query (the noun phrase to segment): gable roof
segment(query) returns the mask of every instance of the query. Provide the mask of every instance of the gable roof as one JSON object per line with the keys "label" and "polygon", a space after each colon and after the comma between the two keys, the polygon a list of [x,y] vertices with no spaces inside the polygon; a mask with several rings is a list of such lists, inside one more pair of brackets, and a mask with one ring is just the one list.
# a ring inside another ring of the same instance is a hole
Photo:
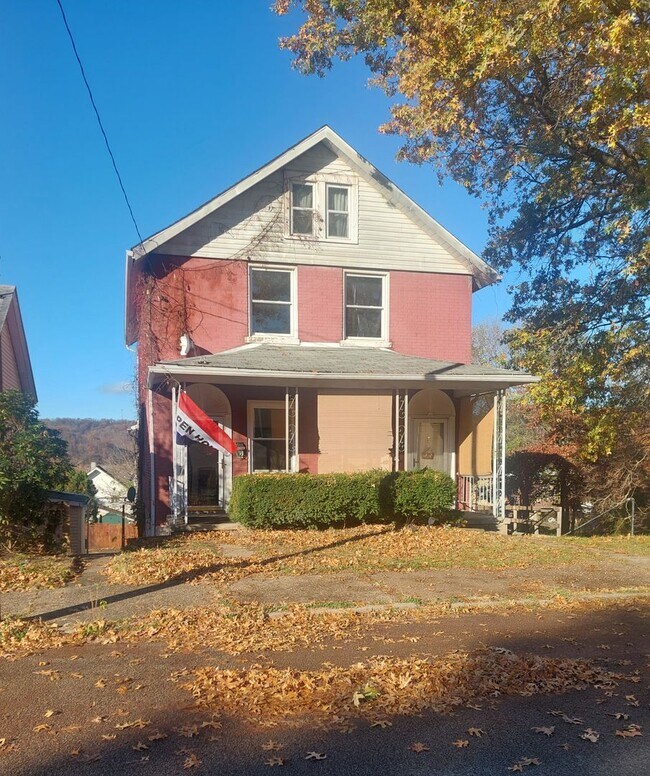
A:
{"label": "gable roof", "polygon": [[498,273],[440,224],[328,126],[325,125],[260,168],[174,223],[147,238],[143,242],[132,247],[127,253],[127,274],[130,262],[138,259],[160,248],[167,242],[246,191],[259,182],[290,163],[295,159],[318,144],[323,143],[344,160],[364,179],[371,185],[380,189],[387,200],[406,215],[427,234],[442,244],[465,265],[474,279],[474,287],[478,289],[496,282],[499,278]]}
{"label": "gable roof", "polygon": [[24,393],[32,395],[36,400],[37,396],[32,368],[18,300],[17,290],[15,286],[5,285],[0,285],[0,332],[7,327],[14,352],[22,389]]}
{"label": "gable roof", "polygon": [[287,380],[302,383],[335,381],[339,383],[352,380],[399,386],[405,384],[438,383],[440,388],[493,391],[515,385],[538,382],[538,378],[526,373],[482,365],[447,362],[403,354],[389,349],[373,347],[347,347],[336,345],[289,345],[253,344],[212,355],[160,362],[150,368],[150,375],[158,375],[163,378],[189,374],[220,378],[224,382],[243,382],[252,381],[256,384],[287,384]]}

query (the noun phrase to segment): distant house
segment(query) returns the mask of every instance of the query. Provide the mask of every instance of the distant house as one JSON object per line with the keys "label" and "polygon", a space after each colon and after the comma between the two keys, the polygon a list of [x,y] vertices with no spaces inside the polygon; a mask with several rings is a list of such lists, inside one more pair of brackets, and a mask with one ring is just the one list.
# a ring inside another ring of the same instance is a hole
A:
{"label": "distant house", "polygon": [[122,506],[125,502],[127,491],[127,487],[103,467],[92,461],[91,467],[87,474],[96,489],[96,499],[98,503],[98,514],[101,520],[104,516],[120,514]]}
{"label": "distant house", "polygon": [[[471,363],[471,313],[473,293],[498,281],[498,274],[326,125],[185,217],[127,251],[126,344],[138,343],[140,490],[146,512],[148,534],[155,534],[172,511],[190,521],[197,515],[227,510],[234,477],[257,472],[348,472],[379,468],[393,471],[429,468],[449,473],[457,481],[459,509],[490,512],[499,520],[505,512],[505,390],[537,380],[531,375]],[[201,444],[177,445],[173,422],[180,389],[184,391],[235,439],[237,455],[224,457]]]}
{"label": "distant house", "polygon": [[19,306],[17,291],[15,286],[0,285],[0,390],[4,391],[13,390],[18,390],[36,399],[36,392],[29,354]]}

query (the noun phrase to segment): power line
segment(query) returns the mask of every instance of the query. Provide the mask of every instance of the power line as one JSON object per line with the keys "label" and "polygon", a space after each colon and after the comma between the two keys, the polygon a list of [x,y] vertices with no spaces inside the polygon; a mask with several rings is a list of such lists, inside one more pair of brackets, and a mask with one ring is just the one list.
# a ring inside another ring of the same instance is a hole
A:
{"label": "power line", "polygon": [[88,80],[69,25],[67,19],[61,0],[56,0],[58,6],[76,59],[94,112],[117,178],[121,190],[141,245],[144,243],[129,199],[104,127]]}

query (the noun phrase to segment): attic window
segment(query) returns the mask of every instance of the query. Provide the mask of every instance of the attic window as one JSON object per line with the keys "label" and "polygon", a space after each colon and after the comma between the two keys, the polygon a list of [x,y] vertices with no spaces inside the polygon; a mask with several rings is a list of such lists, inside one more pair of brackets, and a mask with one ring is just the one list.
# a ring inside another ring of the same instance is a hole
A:
{"label": "attic window", "polygon": [[341,186],[327,185],[327,238],[349,238],[349,208],[350,196],[349,187],[345,186]]}
{"label": "attic window", "polygon": [[314,231],[314,188],[312,184],[308,183],[293,183],[291,190],[291,234],[298,235],[313,235]]}

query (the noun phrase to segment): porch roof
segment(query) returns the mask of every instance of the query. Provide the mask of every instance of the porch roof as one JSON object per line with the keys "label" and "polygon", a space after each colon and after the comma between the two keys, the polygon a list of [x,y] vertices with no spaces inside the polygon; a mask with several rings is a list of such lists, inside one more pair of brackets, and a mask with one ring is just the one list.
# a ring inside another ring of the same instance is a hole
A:
{"label": "porch roof", "polygon": [[480,365],[447,362],[401,354],[387,348],[310,345],[284,345],[260,343],[243,346],[217,354],[160,362],[150,368],[150,383],[152,387],[163,382],[166,378],[189,379],[193,381],[269,385],[311,385],[320,384],[349,386],[352,381],[358,387],[423,387],[421,383],[434,383],[459,395],[481,392],[491,392],[513,386],[536,382],[538,378],[526,373]]}

